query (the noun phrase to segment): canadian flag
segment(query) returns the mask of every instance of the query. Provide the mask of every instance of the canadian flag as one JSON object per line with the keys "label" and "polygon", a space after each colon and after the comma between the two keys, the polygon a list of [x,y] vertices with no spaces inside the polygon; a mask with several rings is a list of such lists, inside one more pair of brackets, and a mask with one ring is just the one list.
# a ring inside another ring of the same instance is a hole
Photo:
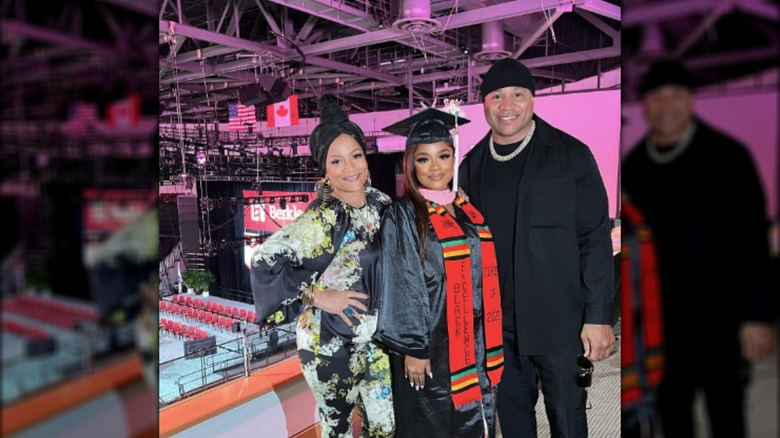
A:
{"label": "canadian flag", "polygon": [[298,100],[297,95],[291,95],[287,100],[267,106],[267,112],[268,116],[267,121],[267,128],[279,127],[295,125],[299,125],[298,104]]}
{"label": "canadian flag", "polygon": [[133,94],[125,98],[110,103],[107,112],[107,122],[110,127],[129,127],[137,125],[139,123],[141,114],[140,107],[140,99],[137,94]]}

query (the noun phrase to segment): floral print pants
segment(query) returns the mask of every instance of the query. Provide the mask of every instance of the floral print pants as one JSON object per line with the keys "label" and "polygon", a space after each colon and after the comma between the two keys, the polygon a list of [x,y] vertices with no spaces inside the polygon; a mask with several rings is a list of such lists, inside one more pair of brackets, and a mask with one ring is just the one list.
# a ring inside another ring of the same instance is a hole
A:
{"label": "floral print pants", "polygon": [[321,437],[338,438],[353,438],[352,427],[352,409],[357,408],[363,423],[361,437],[366,438],[384,438],[393,436],[395,426],[392,399],[391,377],[388,354],[372,341],[345,347],[330,357],[304,349],[299,349],[298,353],[304,376],[313,393],[319,409],[321,420]]}

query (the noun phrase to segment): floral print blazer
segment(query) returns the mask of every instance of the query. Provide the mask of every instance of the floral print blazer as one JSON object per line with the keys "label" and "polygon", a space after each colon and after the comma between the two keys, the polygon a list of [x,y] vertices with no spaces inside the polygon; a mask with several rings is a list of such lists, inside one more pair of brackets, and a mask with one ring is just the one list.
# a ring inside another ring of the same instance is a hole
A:
{"label": "floral print blazer", "polygon": [[[251,260],[251,281],[257,316],[261,321],[279,310],[284,314],[284,320],[291,320],[301,315],[298,326],[311,334],[301,347],[301,337],[299,332],[299,347],[318,351],[320,346],[331,345],[332,349],[355,342],[367,342],[373,334],[376,324],[376,312],[381,282],[380,268],[379,225],[383,210],[391,201],[387,195],[371,187],[366,187],[367,203],[363,208],[352,207],[336,198],[326,201],[317,199],[310,204],[306,211],[295,220],[272,235],[256,249]],[[357,309],[352,329],[337,315],[303,307],[300,298],[301,293],[313,283],[318,289],[352,290],[369,294],[367,315]]]}

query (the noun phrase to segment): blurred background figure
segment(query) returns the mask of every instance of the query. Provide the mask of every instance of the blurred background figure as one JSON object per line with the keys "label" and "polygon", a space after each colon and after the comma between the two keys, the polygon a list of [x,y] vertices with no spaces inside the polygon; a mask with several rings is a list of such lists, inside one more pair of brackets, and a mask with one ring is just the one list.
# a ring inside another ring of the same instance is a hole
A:
{"label": "blurred background figure", "polygon": [[26,2],[3,2],[0,8],[2,54],[0,127],[3,140],[0,152],[0,207],[6,228],[0,237],[0,289],[2,293],[2,436],[101,436],[124,437],[157,436],[156,382],[158,257],[157,158],[158,81],[157,2],[144,0],[139,2],[66,2],[41,9]]}
{"label": "blurred background figure", "polygon": [[[779,273],[768,268],[778,255],[769,253],[769,224],[777,219],[778,130],[777,125],[777,4],[763,1],[723,9],[712,2],[700,2],[693,8],[681,9],[672,1],[662,10],[647,2],[632,1],[624,16],[624,107],[622,188],[645,218],[656,242],[661,287],[665,365],[658,393],[658,410],[662,436],[777,437],[776,290],[771,289]],[[736,28],[741,29],[739,37],[727,40],[717,38]]]}

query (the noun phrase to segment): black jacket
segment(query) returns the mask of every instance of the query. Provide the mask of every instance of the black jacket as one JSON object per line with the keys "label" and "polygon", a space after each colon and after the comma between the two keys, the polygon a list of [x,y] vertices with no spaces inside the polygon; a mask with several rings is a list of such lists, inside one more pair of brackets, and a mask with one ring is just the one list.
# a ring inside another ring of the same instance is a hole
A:
{"label": "black jacket", "polygon": [[[506,188],[507,197],[516,192],[517,202],[514,248],[514,282],[517,348],[520,354],[546,355],[559,354],[576,354],[582,352],[580,334],[583,323],[611,324],[610,306],[614,293],[613,260],[607,193],[596,162],[589,148],[580,141],[534,116],[537,125],[524,169],[516,169],[523,174],[518,188]],[[482,193],[485,160],[491,159],[488,149],[489,132],[465,157],[459,168],[460,184],[478,210],[484,212]]]}
{"label": "black jacket", "polygon": [[[656,163],[648,154],[644,138],[629,152],[622,165],[622,184],[632,201],[644,214],[656,241],[667,330],[676,330],[689,336],[667,336],[668,343],[680,343],[681,350],[689,347],[691,335],[702,334],[701,339],[720,344],[727,333],[731,341],[736,341],[737,327],[743,321],[771,321],[776,314],[768,287],[768,255],[767,224],[763,189],[749,151],[739,142],[697,119],[697,128],[688,148],[670,163]],[[727,290],[726,298],[716,297],[715,291]]]}

